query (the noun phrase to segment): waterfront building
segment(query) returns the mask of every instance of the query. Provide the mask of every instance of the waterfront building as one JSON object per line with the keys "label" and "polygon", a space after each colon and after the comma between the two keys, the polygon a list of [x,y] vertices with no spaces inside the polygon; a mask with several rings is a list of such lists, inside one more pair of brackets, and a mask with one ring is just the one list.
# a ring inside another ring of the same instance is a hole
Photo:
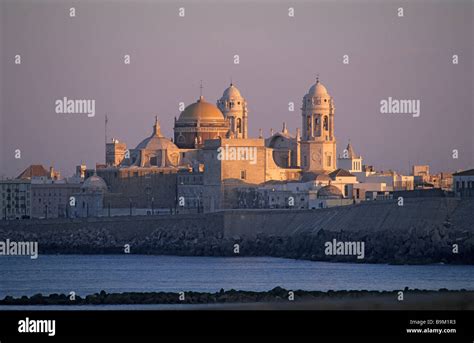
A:
{"label": "waterfront building", "polygon": [[470,197],[474,196],[474,169],[469,169],[452,174],[453,178],[453,190],[456,196],[463,197]]}
{"label": "waterfront building", "polygon": [[32,209],[31,214],[31,218],[61,218],[70,217],[71,213],[70,208],[70,203],[71,197],[81,189],[81,183],[77,183],[59,182],[51,180],[49,181],[40,182],[36,181],[31,183],[31,204]]}
{"label": "waterfront building", "polygon": [[0,217],[2,220],[19,219],[29,219],[31,216],[31,180],[19,179],[15,179],[11,180],[0,180],[0,211],[1,209]]}

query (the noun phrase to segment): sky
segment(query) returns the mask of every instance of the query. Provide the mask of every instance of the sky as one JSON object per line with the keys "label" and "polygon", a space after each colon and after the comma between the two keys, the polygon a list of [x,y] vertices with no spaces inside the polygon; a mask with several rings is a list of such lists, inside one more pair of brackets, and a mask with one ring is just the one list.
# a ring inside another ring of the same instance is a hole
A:
{"label": "sky", "polygon": [[[260,127],[268,137],[271,129],[280,130],[284,121],[293,135],[301,123],[301,102],[318,75],[335,101],[335,133],[339,155],[350,140],[357,154],[363,155],[364,162],[381,170],[393,169],[407,173],[412,164],[430,164],[432,172],[474,168],[473,43],[474,2],[469,0],[359,1],[145,1],[86,1],[0,0],[0,177],[15,177],[30,164],[53,165],[67,177],[82,160],[89,168],[105,160],[105,115],[108,115],[108,139],[116,138],[133,148],[151,133],[155,115],[159,117],[163,135],[172,138],[174,118],[179,116],[179,103],[191,104],[199,98],[201,79],[204,97],[214,104],[232,80],[247,100],[249,113],[249,137],[257,137]],[[64,98],[95,100],[96,116],[55,113],[55,101]],[[380,113],[380,101],[390,98],[420,100],[420,116]],[[296,111],[289,111],[288,102],[294,102]],[[15,64],[15,55],[21,55],[21,64]],[[130,55],[130,64],[124,64],[124,55]],[[288,15],[289,6],[294,8],[294,18]],[[70,17],[70,7],[75,7],[75,17]],[[179,7],[185,8],[184,17],[179,16]],[[458,64],[453,64],[453,55],[458,55]],[[234,63],[234,56],[239,54],[239,64]],[[344,55],[348,55],[349,63],[343,64]],[[459,158],[453,158],[453,150],[457,150]],[[403,17],[399,16],[399,7],[403,7]]]}

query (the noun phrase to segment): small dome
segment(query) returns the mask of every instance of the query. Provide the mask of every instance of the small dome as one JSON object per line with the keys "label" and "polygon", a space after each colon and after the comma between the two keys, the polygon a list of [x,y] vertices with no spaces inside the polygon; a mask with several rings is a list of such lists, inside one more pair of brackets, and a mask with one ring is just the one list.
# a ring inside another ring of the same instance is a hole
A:
{"label": "small dome", "polygon": [[197,102],[187,106],[181,114],[178,120],[180,122],[195,122],[199,120],[202,121],[224,121],[224,117],[221,111],[214,105],[205,101],[202,95]]}
{"label": "small dome", "polygon": [[320,83],[318,79],[317,81],[309,90],[308,95],[312,96],[316,96],[320,97],[325,96],[329,96],[328,92],[325,86]]}
{"label": "small dome", "polygon": [[343,198],[342,191],[341,193],[340,189],[333,185],[328,185],[323,187],[317,192],[318,197],[325,198]]}
{"label": "small dome", "polygon": [[136,149],[139,150],[143,149],[152,150],[163,150],[178,149],[178,147],[170,140],[164,137],[161,137],[154,135],[151,136],[145,139],[137,145]]}
{"label": "small dome", "polygon": [[166,149],[170,150],[175,149],[177,150],[178,148],[172,141],[164,137],[161,133],[159,122],[157,117],[155,117],[155,123],[153,127],[153,131],[152,135],[148,137],[139,143],[136,148],[138,150],[144,149],[153,150],[164,150]]}
{"label": "small dome", "polygon": [[238,88],[231,84],[224,92],[222,98],[223,99],[241,99],[242,97],[242,96]]}
{"label": "small dome", "polygon": [[107,185],[103,178],[95,174],[85,180],[82,186],[83,191],[92,192],[106,192],[107,190]]}

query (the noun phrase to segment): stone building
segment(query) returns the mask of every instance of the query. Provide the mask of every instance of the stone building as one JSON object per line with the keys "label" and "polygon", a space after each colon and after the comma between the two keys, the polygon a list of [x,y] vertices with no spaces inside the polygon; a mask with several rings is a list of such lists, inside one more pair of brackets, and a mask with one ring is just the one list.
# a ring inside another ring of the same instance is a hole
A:
{"label": "stone building", "polygon": [[[103,195],[104,207],[145,209],[174,208],[176,204],[176,174],[179,170],[178,166],[189,159],[181,158],[182,152],[172,141],[162,135],[158,120],[156,116],[151,135],[144,139],[133,149],[129,149],[129,157],[125,153],[123,158],[119,158],[120,163],[115,163],[88,173],[88,177],[94,172],[104,180],[108,188],[108,192]],[[105,157],[108,161],[112,161],[117,153],[111,147],[108,151],[112,156]]]}
{"label": "stone building", "polygon": [[284,168],[299,168],[301,163],[300,152],[300,143],[301,141],[300,132],[298,128],[296,134],[297,135],[293,136],[289,133],[285,123],[283,123],[283,127],[281,132],[277,132],[271,135],[269,138],[265,139],[265,145],[269,148],[273,150],[273,158],[275,162],[279,167]]}
{"label": "stone building", "polygon": [[12,180],[0,180],[0,211],[1,209],[0,217],[2,220],[7,219],[7,220],[14,219],[29,219],[31,216],[31,181],[23,179],[16,179]]}
{"label": "stone building", "polygon": [[73,195],[75,204],[71,207],[72,211],[72,217],[97,217],[102,215],[103,209],[104,196],[108,191],[106,182],[98,175],[94,174],[86,179],[82,185],[80,190],[81,191]]}
{"label": "stone building", "polygon": [[340,168],[330,173],[329,172],[329,176],[332,180],[330,184],[333,186],[337,187],[345,198],[352,198],[353,194],[354,184],[358,184],[357,177],[344,169]]}
{"label": "stone building", "polygon": [[51,182],[32,182],[31,187],[32,218],[63,218],[70,217],[71,212],[70,209],[70,198],[75,194],[81,190],[81,183]]}
{"label": "stone building", "polygon": [[199,213],[203,212],[203,198],[204,190],[203,183],[204,173],[199,171],[192,171],[182,170],[177,175],[177,213]]}

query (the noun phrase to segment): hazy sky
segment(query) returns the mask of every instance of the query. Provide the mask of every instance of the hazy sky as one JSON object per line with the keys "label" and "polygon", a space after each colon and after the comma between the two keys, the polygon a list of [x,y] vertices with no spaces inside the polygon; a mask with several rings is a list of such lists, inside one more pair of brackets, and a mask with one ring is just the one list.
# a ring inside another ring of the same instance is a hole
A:
{"label": "hazy sky", "polygon": [[[214,104],[232,79],[248,102],[250,136],[257,136],[261,127],[267,137],[271,128],[280,130],[284,120],[293,134],[301,124],[301,101],[319,73],[321,80],[335,100],[335,133],[340,154],[350,138],[357,153],[363,156],[364,162],[383,170],[391,168],[407,172],[412,163],[429,163],[434,171],[448,171],[474,167],[473,72],[473,1],[223,1],[0,1],[0,145],[0,175],[16,176],[30,164],[53,165],[68,176],[82,159],[90,168],[104,161],[104,115],[109,117],[108,138],[117,138],[133,148],[151,132],[155,114],[159,116],[163,133],[171,138],[174,118],[179,116],[178,104],[182,101],[187,105],[199,98],[199,82],[203,79],[205,98]],[[56,114],[54,101],[64,98],[96,100],[96,116]],[[380,114],[380,100],[389,98],[421,100],[420,116]],[[131,54],[131,65],[123,64],[124,54]],[[76,7],[76,18],[69,17],[70,6]],[[178,17],[178,7],[185,7],[185,17]],[[288,7],[295,7],[295,17],[288,17]],[[295,112],[288,112],[289,101],[295,102]],[[452,159],[452,149],[459,150],[459,159]],[[459,64],[452,65],[453,54],[459,55]],[[404,8],[404,17],[397,17],[398,7]],[[21,55],[21,65],[14,64],[17,53]],[[15,149],[21,149],[21,159],[15,159]],[[233,64],[236,53],[240,58],[240,65]],[[344,54],[349,55],[349,64],[343,64]]]}

